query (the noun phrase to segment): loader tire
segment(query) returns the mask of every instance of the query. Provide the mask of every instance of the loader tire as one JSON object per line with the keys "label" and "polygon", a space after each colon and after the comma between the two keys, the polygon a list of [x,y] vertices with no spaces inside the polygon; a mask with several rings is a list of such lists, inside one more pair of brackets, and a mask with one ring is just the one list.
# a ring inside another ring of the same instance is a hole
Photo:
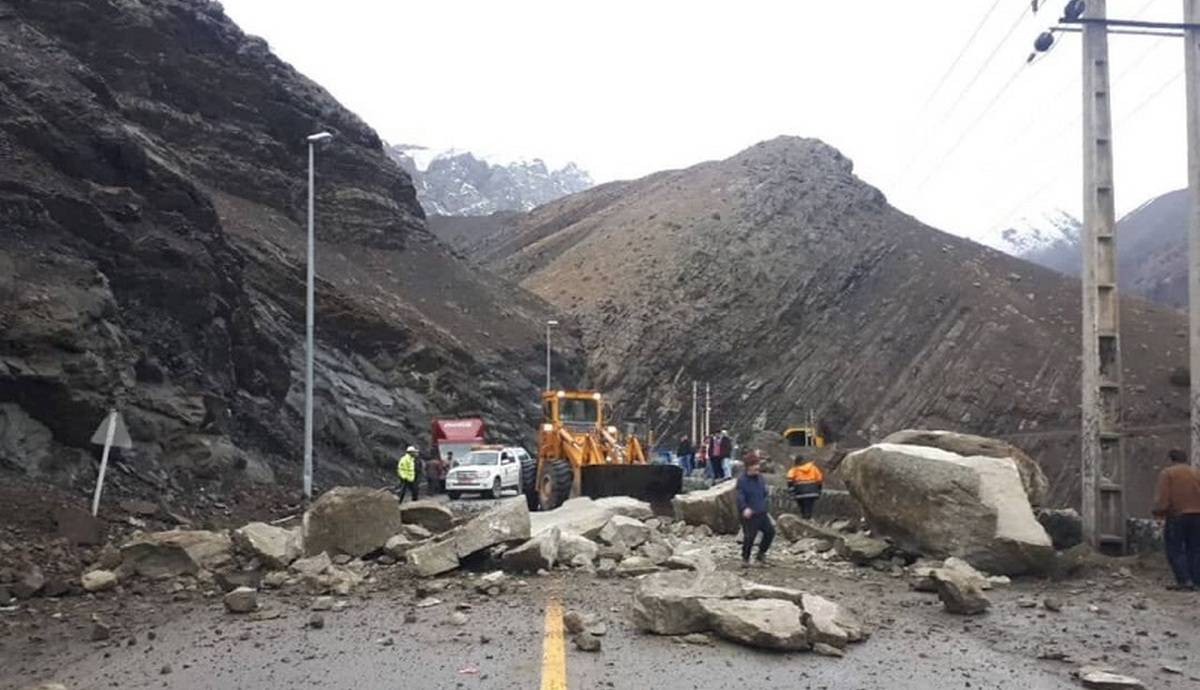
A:
{"label": "loader tire", "polygon": [[530,458],[522,462],[520,480],[519,492],[525,496],[529,510],[537,510],[539,504],[537,480],[537,459]]}
{"label": "loader tire", "polygon": [[569,498],[573,483],[573,470],[568,460],[556,460],[543,463],[543,471],[538,483],[538,497],[540,510],[546,511],[555,509]]}

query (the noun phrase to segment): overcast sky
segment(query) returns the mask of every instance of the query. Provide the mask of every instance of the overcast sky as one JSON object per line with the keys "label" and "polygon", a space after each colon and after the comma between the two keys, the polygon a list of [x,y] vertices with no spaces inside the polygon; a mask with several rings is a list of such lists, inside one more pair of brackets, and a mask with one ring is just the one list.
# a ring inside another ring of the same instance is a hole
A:
{"label": "overcast sky", "polygon": [[[1001,228],[1058,208],[1077,214],[1080,206],[1079,39],[1067,35],[1050,55],[1023,67],[1036,35],[1054,22],[1064,1],[1054,0],[1035,16],[1028,0],[891,0],[705,1],[451,0],[388,2],[372,0],[223,0],[228,14],[247,31],[266,38],[276,53],[327,88],[390,141],[469,149],[502,157],[574,160],[600,181],[633,177],[731,155],[758,141],[782,134],[820,137],[854,159],[858,175],[883,190],[894,205],[941,229],[993,243]],[[1112,37],[1118,211],[1124,213],[1153,196],[1186,185],[1182,43],[1177,39]],[[1179,0],[1108,0],[1110,16],[1179,21]],[[941,80],[965,44],[968,50],[947,80]]]}

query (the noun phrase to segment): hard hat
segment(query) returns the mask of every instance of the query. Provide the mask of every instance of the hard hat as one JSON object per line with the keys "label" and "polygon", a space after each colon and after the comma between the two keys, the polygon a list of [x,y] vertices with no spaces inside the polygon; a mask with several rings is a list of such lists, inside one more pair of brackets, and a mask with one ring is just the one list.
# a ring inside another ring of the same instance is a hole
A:
{"label": "hard hat", "polygon": [[418,450],[415,446],[414,446],[409,446],[407,447],[406,452],[414,453],[419,451]]}

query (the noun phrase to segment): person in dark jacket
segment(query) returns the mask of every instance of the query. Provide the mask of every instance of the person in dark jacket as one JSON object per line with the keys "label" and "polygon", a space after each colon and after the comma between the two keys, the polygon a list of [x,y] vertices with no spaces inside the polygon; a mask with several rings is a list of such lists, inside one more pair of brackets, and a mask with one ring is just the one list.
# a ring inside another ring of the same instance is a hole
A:
{"label": "person in dark jacket", "polygon": [[726,478],[725,466],[726,462],[732,454],[732,440],[728,435],[727,431],[723,430],[718,434],[713,436],[709,442],[708,457],[714,482],[719,482]]}
{"label": "person in dark jacket", "polygon": [[755,537],[761,532],[762,536],[758,549],[756,559],[759,564],[766,565],[766,554],[776,534],[768,512],[768,488],[765,480],[760,471],[760,458],[755,452],[746,456],[744,472],[737,480],[736,488],[737,505],[743,528],[742,557],[743,567],[748,567]]}
{"label": "person in dark jacket", "polygon": [[695,450],[688,437],[684,435],[681,439],[676,451],[676,455],[680,459],[680,463],[683,470],[684,476],[689,476],[692,472],[694,468]]}

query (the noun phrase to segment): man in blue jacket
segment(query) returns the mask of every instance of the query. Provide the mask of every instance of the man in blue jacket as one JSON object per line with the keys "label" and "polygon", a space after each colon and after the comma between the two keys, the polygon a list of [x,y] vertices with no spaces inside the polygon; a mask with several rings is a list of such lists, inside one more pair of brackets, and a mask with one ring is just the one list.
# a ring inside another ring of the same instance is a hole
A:
{"label": "man in blue jacket", "polygon": [[762,536],[758,549],[756,559],[759,564],[766,565],[765,556],[776,534],[768,513],[768,488],[765,480],[760,471],[760,458],[757,453],[752,453],[747,456],[743,474],[738,478],[736,486],[737,507],[741,518],[743,530],[742,555],[743,567],[749,566],[752,547],[756,536],[761,532]]}

